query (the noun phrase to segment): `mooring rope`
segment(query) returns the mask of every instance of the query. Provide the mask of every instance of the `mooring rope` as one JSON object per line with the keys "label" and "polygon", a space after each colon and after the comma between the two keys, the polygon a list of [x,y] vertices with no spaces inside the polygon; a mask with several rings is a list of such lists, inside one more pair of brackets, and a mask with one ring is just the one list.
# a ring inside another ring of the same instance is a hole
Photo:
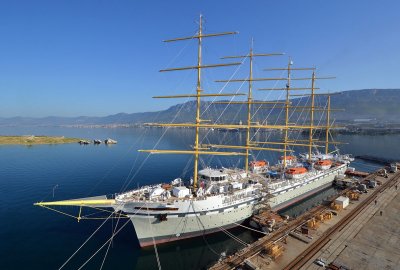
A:
{"label": "mooring rope", "polygon": [[149,211],[147,211],[148,215],[148,219],[150,227],[151,233],[152,231],[152,236],[153,244],[155,252],[158,268],[159,270],[163,269],[161,267],[161,265],[158,252],[157,247],[154,236],[153,229],[152,225],[150,221]]}
{"label": "mooring rope", "polygon": [[105,224],[108,219],[110,217],[115,213],[111,213],[110,216],[106,219],[103,222],[86,240],[74,253],[70,256],[58,270],[60,270],[73,258],[86,243],[94,236],[101,227]]}

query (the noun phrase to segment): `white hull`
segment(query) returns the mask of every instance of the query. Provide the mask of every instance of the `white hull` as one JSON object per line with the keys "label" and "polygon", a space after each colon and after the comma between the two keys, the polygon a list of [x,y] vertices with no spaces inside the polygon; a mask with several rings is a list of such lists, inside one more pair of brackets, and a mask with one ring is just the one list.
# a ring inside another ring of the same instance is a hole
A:
{"label": "white hull", "polygon": [[315,165],[315,168],[321,170],[327,170],[332,166],[330,165]]}
{"label": "white hull", "polygon": [[[143,247],[155,244],[174,241],[220,231],[223,228],[228,228],[236,226],[251,216],[257,209],[257,203],[262,199],[262,195],[251,190],[243,190],[238,197],[237,194],[230,197],[222,194],[217,196],[206,197],[205,199],[195,199],[177,200],[172,204],[163,204],[159,202],[127,202],[121,207],[115,209],[122,210],[129,215],[134,226],[140,245]],[[326,171],[317,171],[312,177],[307,175],[307,180],[297,186],[290,187],[285,191],[281,187],[277,193],[271,193],[276,196],[270,199],[269,204],[273,210],[278,210],[286,207],[332,184],[332,182],[337,174],[343,174],[348,165],[344,164]],[[168,208],[163,211],[159,211],[160,207]]]}
{"label": "white hull", "polygon": [[149,216],[142,216],[134,215],[130,216],[132,222],[134,226],[141,247],[149,246],[150,245],[175,241],[221,231],[221,227],[226,228],[234,227],[241,223],[252,215],[253,215],[255,205],[253,200],[252,203],[240,205],[239,207],[226,210],[221,213],[217,212],[214,214],[187,214],[181,217],[178,216],[168,215],[166,221],[160,221],[155,215]]}
{"label": "white hull", "polygon": [[299,179],[304,178],[307,174],[308,173],[297,174],[293,174],[285,173],[286,178],[291,179]]}
{"label": "white hull", "polygon": [[312,177],[307,177],[307,182],[300,183],[300,180],[298,185],[294,185],[285,189],[280,190],[275,193],[271,194],[275,196],[269,200],[269,204],[273,210],[278,210],[282,209],[303,199],[317,192],[322,189],[331,185],[337,175],[343,174],[346,170],[348,165],[344,163],[343,165],[336,167],[323,171],[317,171],[316,175]]}
{"label": "white hull", "polygon": [[[233,227],[242,222],[253,214],[256,209],[258,201],[263,197],[260,193],[257,194],[251,191],[244,190],[239,197],[237,194],[230,196],[223,195],[213,196],[198,200],[194,199],[178,200],[172,205],[162,205],[162,207],[167,207],[174,210],[157,211],[152,209],[160,209],[161,203],[143,202],[136,202],[126,203],[121,207],[116,207],[116,210],[123,210],[130,218],[134,226],[139,242],[142,247],[152,245],[155,243],[162,243],[174,241],[219,231],[223,228],[228,228]],[[163,220],[162,216],[167,219]]]}

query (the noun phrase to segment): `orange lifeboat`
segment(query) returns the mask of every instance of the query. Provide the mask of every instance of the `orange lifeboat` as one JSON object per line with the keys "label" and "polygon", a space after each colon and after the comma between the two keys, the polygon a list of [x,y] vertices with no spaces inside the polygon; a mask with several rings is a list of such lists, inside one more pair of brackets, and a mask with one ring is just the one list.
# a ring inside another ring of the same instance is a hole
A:
{"label": "orange lifeboat", "polygon": [[325,170],[329,169],[332,165],[332,161],[330,160],[320,160],[316,162],[314,166],[316,169]]}
{"label": "orange lifeboat", "polygon": [[294,167],[296,168],[291,168],[287,169],[285,173],[287,178],[293,179],[297,179],[302,177],[307,173],[307,169],[303,167]]}
{"label": "orange lifeboat", "polygon": [[268,165],[268,162],[264,160],[259,160],[261,161],[251,161],[249,164],[250,166],[255,167],[262,167]]}
{"label": "orange lifeboat", "polygon": [[264,160],[259,160],[261,161],[252,161],[249,163],[251,170],[255,173],[260,173],[264,171],[269,165],[269,163],[268,162]]}
{"label": "orange lifeboat", "polygon": [[[286,155],[286,160],[295,160],[295,156],[287,156]],[[281,155],[280,160],[284,160],[285,158],[283,155],[282,157]]]}

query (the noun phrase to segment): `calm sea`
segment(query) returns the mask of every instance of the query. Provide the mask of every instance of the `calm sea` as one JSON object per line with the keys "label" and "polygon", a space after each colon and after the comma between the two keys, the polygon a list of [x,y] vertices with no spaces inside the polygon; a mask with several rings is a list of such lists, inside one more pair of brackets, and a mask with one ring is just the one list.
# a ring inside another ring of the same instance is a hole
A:
{"label": "calm sea", "polygon": [[[112,138],[118,140],[118,144],[110,146],[103,145],[94,145],[82,146],[78,144],[28,146],[0,146],[0,269],[59,269],[98,227],[102,220],[90,220],[78,222],[71,218],[33,205],[34,201],[59,200],[115,193],[149,183],[168,182],[177,177],[189,177],[192,169],[191,157],[180,155],[150,155],[136,152],[140,149],[185,149],[193,143],[193,133],[189,130],[172,130],[165,133],[163,129],[127,128],[105,129],[40,127],[6,128],[1,127],[0,135],[52,135],[93,139],[101,139]],[[103,264],[103,269],[157,269],[157,263],[154,248],[140,249],[132,226],[129,222],[114,239],[107,252],[108,244],[91,259],[92,255],[108,240],[116,226],[121,227],[126,220],[114,220],[105,224],[69,261],[62,269],[100,269]],[[222,252],[231,253],[242,246],[222,232],[199,238],[158,246],[159,259],[163,269],[204,269],[218,259]],[[340,148],[353,155],[366,154],[400,159],[399,143],[400,135],[376,136],[343,136],[336,139],[351,143]],[[331,188],[286,211],[285,214],[297,215],[337,191]],[[209,140],[202,143],[237,143],[245,138],[239,133],[210,131]],[[215,166],[243,166],[243,161],[238,158],[220,158],[206,157],[201,164]],[[250,243],[260,235],[241,229],[233,229],[232,233],[244,241]],[[362,170],[374,170],[378,165],[357,161],[352,165]],[[278,157],[276,153],[253,153],[260,159],[274,160]],[[272,139],[266,134],[259,134],[256,139],[261,140]],[[79,209],[73,209],[75,216]]]}

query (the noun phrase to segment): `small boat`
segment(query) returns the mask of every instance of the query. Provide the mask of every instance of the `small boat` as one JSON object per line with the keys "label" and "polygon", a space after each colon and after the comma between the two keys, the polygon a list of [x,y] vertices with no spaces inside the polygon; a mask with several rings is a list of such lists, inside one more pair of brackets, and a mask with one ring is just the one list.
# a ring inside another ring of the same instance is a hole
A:
{"label": "small boat", "polygon": [[117,141],[109,138],[105,140],[105,144],[117,144]]}
{"label": "small boat", "polygon": [[82,145],[83,143],[83,145],[87,145],[90,144],[90,141],[86,140],[80,140],[78,143]]}
{"label": "small boat", "polygon": [[94,144],[100,144],[103,142],[101,140],[95,139],[94,142]]}

